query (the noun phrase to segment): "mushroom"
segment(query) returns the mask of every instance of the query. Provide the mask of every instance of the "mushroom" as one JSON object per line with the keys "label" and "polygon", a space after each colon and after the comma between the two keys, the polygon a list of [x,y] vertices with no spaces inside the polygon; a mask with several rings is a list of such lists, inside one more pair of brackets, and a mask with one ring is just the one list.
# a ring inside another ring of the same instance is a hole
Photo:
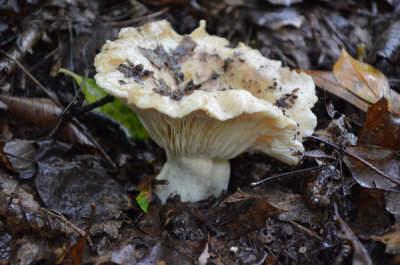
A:
{"label": "mushroom", "polygon": [[247,150],[259,150],[290,165],[297,164],[300,158],[293,153],[304,150],[301,137],[311,135],[316,125],[316,118],[311,109],[317,100],[313,80],[304,73],[297,73],[281,66],[281,62],[267,59],[257,51],[241,43],[236,48],[230,48],[228,40],[220,37],[210,35],[205,31],[206,21],[200,21],[200,26],[188,35],[181,36],[172,29],[167,21],[158,21],[136,28],[122,28],[116,41],[108,41],[94,60],[97,73],[95,77],[97,84],[109,93],[119,98],[135,112],[155,142],[165,149],[167,160],[157,178],[168,180],[169,185],[158,185],[155,191],[163,203],[172,194],[179,194],[182,201],[192,202],[220,195],[222,191],[227,189],[230,175],[230,159]]}

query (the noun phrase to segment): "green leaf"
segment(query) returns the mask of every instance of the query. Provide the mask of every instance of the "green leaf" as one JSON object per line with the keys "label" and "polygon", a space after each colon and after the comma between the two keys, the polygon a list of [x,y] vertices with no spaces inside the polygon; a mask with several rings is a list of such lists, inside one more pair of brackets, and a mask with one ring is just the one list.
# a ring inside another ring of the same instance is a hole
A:
{"label": "green leaf", "polygon": [[140,192],[136,198],[136,201],[140,207],[146,214],[148,213],[147,209],[150,202],[152,198],[151,183],[151,181],[149,181],[143,188]]}
{"label": "green leaf", "polygon": [[[94,110],[106,115],[110,117],[120,123],[125,131],[129,136],[140,140],[147,139],[150,137],[148,133],[139,120],[133,111],[118,99],[115,99],[114,101],[99,107]],[[88,103],[93,103],[108,95],[106,92],[97,85],[94,79],[87,78],[85,83],[82,88],[82,92],[83,92]],[[76,74],[65,69],[61,68],[58,72],[66,74],[72,77],[77,83],[80,86],[84,79],[82,76]]]}

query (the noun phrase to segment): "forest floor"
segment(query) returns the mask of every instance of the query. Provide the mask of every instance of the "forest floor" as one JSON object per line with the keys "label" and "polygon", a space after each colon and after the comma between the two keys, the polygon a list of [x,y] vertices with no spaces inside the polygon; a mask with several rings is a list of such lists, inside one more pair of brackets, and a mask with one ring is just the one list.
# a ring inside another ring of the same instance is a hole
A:
{"label": "forest floor", "polygon": [[[46,1],[22,1],[8,0],[0,8],[0,161],[0,264],[302,264],[400,264],[400,121],[396,109],[389,114],[386,101],[368,102],[359,98],[352,101],[339,93],[339,86],[334,86],[325,79],[316,80],[318,100],[313,110],[317,117],[318,124],[313,137],[304,141],[306,151],[298,166],[290,166],[256,151],[246,152],[231,160],[231,178],[228,190],[219,197],[195,203],[182,203],[178,195],[169,199],[164,206],[154,193],[145,214],[136,201],[141,186],[159,172],[166,159],[164,151],[150,139],[128,138],[118,123],[96,112],[89,111],[79,84],[67,75],[57,74],[61,67],[90,79],[95,75],[94,58],[106,41],[116,39],[120,28],[140,26],[149,22],[166,19],[179,34],[188,34],[198,26],[200,20],[206,20],[208,33],[227,38],[233,46],[242,42],[258,50],[267,58],[282,61],[283,65],[293,69],[314,70],[310,73],[315,79],[318,73],[331,73],[344,48],[354,58],[374,66],[384,74],[375,83],[399,92],[400,54],[400,3],[395,0],[353,1],[297,1],[237,0],[211,1],[196,0]],[[398,105],[400,97],[393,93],[388,104]],[[250,184],[266,180],[258,185]]]}

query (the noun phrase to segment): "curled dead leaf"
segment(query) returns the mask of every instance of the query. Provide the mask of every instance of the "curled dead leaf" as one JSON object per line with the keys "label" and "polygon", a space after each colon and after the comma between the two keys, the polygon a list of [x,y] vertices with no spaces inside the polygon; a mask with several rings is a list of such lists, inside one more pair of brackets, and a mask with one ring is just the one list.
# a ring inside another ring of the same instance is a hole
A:
{"label": "curled dead leaf", "polygon": [[390,89],[389,83],[385,75],[373,66],[355,59],[350,56],[345,49],[343,49],[340,57],[334,65],[334,74],[339,83],[344,87],[365,101],[373,104],[383,97],[385,97],[388,101],[389,107],[389,111],[395,115],[400,116],[400,95],[396,92]]}
{"label": "curled dead leaf", "polygon": [[[19,121],[33,124],[39,127],[44,128],[51,126],[57,122],[62,112],[61,108],[55,104],[52,100],[44,98],[31,98],[0,95],[0,100],[7,105],[12,116]],[[70,143],[77,143],[92,146],[94,146],[93,142],[72,123],[66,123],[65,125],[61,126],[56,135],[59,138]]]}

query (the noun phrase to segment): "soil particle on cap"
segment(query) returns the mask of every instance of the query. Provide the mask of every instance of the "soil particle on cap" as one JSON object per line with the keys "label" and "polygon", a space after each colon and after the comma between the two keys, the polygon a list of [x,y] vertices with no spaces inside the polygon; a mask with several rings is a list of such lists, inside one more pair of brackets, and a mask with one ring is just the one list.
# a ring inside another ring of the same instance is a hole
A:
{"label": "soil particle on cap", "polygon": [[[126,63],[120,64],[118,67],[118,71],[122,73],[123,73],[125,78],[134,78],[135,82],[142,83],[142,80],[146,79],[150,77],[154,74],[153,72],[148,70],[144,70],[143,65],[141,64],[134,65],[129,59],[126,59]],[[121,85],[125,84],[127,83],[123,80],[118,80]]]}
{"label": "soil particle on cap", "polygon": [[233,59],[229,58],[228,58],[224,60],[223,71],[226,72],[227,72],[230,65],[233,61]]}
{"label": "soil particle on cap", "polygon": [[278,106],[280,108],[286,108],[286,109],[290,108],[295,104],[296,100],[298,97],[296,94],[297,90],[298,91],[300,90],[297,88],[293,90],[292,93],[287,93],[285,94],[276,101],[274,105]]}

